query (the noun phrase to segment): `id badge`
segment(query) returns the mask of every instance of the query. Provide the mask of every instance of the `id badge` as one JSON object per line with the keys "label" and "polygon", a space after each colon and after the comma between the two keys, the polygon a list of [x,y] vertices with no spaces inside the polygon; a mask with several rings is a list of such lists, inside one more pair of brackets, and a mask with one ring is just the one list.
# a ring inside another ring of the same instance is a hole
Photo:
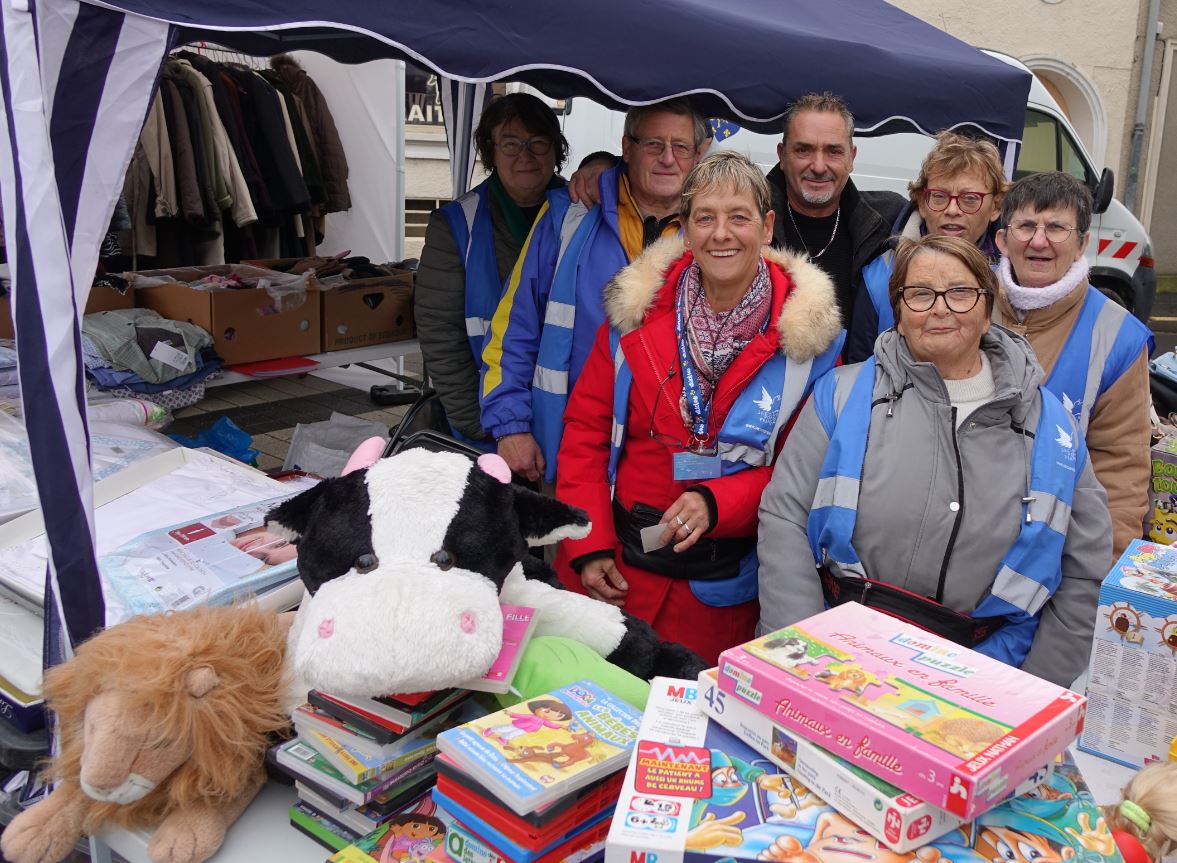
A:
{"label": "id badge", "polygon": [[699,480],[713,479],[721,477],[721,460],[718,454],[709,455],[683,451],[673,453],[673,477],[676,481]]}

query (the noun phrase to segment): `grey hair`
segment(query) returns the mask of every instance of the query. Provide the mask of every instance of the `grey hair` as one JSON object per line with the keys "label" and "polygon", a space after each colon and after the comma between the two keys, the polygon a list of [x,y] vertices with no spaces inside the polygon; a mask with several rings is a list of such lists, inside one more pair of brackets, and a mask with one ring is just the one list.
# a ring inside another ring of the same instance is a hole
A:
{"label": "grey hair", "polygon": [[701,194],[719,189],[733,189],[736,194],[747,192],[752,195],[761,219],[765,218],[771,208],[771,195],[767,180],[756,164],[742,154],[732,150],[721,150],[711,154],[698,163],[687,177],[684,183],[679,212],[684,221],[689,218],[694,198]]}
{"label": "grey hair", "polygon": [[783,115],[782,124],[783,140],[787,143],[791,125],[796,116],[802,112],[809,111],[828,113],[835,113],[841,116],[846,125],[848,138],[852,138],[854,131],[854,117],[843,98],[829,91],[819,93],[811,92],[803,95],[791,103]]}
{"label": "grey hair", "polygon": [[637,130],[643,121],[654,114],[665,113],[689,117],[692,121],[694,145],[697,150],[711,135],[708,123],[685,98],[675,98],[652,104],[630,108],[625,115],[623,134],[630,139],[638,137]]}
{"label": "grey hair", "polygon": [[1049,209],[1074,209],[1076,216],[1076,227],[1081,238],[1089,230],[1092,217],[1092,194],[1087,186],[1068,173],[1055,171],[1030,174],[1014,183],[1003,200],[1000,224],[1007,229],[1015,214],[1023,208],[1030,208],[1036,213]]}

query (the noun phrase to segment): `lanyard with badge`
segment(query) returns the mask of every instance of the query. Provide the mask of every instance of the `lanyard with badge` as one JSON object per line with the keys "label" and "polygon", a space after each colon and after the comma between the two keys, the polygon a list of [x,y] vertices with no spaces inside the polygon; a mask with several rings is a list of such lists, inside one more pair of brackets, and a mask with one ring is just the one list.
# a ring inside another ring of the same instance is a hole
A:
{"label": "lanyard with badge", "polygon": [[708,417],[699,386],[698,373],[691,358],[687,342],[685,307],[687,290],[678,291],[676,306],[676,336],[683,379],[683,392],[691,419],[691,440],[687,450],[673,453],[673,478],[677,481],[712,479],[721,477],[721,462],[717,449],[713,452],[706,451],[705,444],[708,438]]}

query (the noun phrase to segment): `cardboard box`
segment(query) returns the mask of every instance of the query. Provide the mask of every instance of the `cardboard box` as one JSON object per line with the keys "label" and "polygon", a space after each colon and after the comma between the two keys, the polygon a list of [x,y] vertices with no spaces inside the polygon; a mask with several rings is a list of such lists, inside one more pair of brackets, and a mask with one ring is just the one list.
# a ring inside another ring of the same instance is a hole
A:
{"label": "cardboard box", "polygon": [[1101,585],[1087,681],[1088,713],[1079,748],[1137,769],[1153,759],[1167,759],[1177,726],[1177,548],[1134,539]]}
{"label": "cardboard box", "polygon": [[[314,263],[318,261],[332,261],[337,272],[342,269],[334,259],[313,257],[285,257],[278,258],[243,260],[240,264],[287,273],[291,273],[291,266],[308,261],[294,274],[299,275],[306,269],[316,270]],[[319,275],[316,271],[310,278],[316,279]]]}
{"label": "cardboard box", "polygon": [[414,274],[409,271],[395,275],[350,281],[322,291],[322,345],[325,352],[355,348],[413,338],[415,334],[415,323],[413,315],[413,296]]}
{"label": "cardboard box", "polygon": [[[319,292],[314,286],[305,291],[301,304],[288,295],[280,304],[264,288],[246,289],[221,288],[200,290],[181,283],[195,280],[215,269],[231,269],[227,266],[223,268],[204,267],[150,272],[150,278],[171,275],[177,282],[137,288],[135,300],[137,306],[153,309],[166,318],[194,323],[208,331],[213,337],[215,351],[227,365],[319,353],[321,320]],[[275,283],[291,279],[287,274],[273,273]]]}
{"label": "cardboard box", "polygon": [[[134,293],[130,289],[123,293],[111,287],[104,285],[93,286],[88,296],[84,314],[90,314],[105,311],[133,308],[135,303]],[[11,315],[11,295],[0,296],[0,338],[14,338],[14,326]]]}
{"label": "cardboard box", "polygon": [[976,818],[1070,745],[1082,730],[1085,697],[857,603],[847,602],[741,646],[726,650],[719,656],[719,687],[760,711],[791,734],[814,743],[915,796],[963,818]]}
{"label": "cardboard box", "polygon": [[1146,517],[1145,531],[1150,540],[1168,545],[1177,540],[1177,434],[1170,434],[1152,446],[1151,455],[1152,476],[1149,493],[1149,507]]}

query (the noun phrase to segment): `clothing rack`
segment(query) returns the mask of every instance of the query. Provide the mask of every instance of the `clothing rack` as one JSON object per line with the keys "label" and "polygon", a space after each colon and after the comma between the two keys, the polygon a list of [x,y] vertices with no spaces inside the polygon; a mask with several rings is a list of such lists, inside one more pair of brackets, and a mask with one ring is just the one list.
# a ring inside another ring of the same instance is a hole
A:
{"label": "clothing rack", "polygon": [[216,62],[229,65],[236,65],[259,71],[268,68],[269,57],[251,55],[203,41],[198,41],[178,47],[173,54],[181,50],[189,50],[207,57]]}

